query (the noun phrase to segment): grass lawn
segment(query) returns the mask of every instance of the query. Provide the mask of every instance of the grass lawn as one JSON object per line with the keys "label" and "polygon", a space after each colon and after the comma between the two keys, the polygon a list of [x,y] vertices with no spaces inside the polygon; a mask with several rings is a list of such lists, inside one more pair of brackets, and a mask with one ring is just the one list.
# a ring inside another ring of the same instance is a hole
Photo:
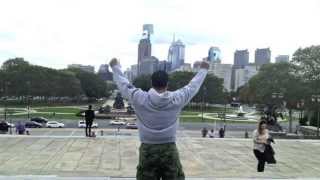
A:
{"label": "grass lawn", "polygon": [[52,112],[59,113],[74,113],[74,114],[80,111],[80,109],[79,108],[67,107],[47,107],[43,108],[34,108],[36,111],[41,112],[50,112],[54,113]]}
{"label": "grass lawn", "polygon": [[[48,119],[51,120],[67,119],[71,119],[78,120],[81,118],[74,115],[76,114],[56,114],[53,118],[52,114],[42,113],[30,113],[30,117],[43,117]],[[27,114],[23,114],[25,115],[9,115],[8,118],[12,117],[15,118],[26,118],[27,120]]]}

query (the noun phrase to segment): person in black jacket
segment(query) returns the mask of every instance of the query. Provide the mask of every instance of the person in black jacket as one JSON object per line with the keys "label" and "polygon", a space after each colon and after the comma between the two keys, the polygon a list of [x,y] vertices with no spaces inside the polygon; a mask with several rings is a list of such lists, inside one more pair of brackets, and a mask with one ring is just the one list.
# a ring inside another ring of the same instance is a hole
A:
{"label": "person in black jacket", "polygon": [[85,130],[86,134],[87,137],[91,137],[91,129],[93,121],[95,117],[94,111],[92,109],[92,105],[89,105],[88,108],[89,109],[85,111],[85,120],[86,126]]}

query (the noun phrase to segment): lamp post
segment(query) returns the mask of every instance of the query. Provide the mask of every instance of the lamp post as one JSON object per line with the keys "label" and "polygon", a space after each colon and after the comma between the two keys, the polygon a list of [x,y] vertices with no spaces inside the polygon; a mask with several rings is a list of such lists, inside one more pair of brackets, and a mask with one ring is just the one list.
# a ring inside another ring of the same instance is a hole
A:
{"label": "lamp post", "polygon": [[224,127],[223,125],[224,128],[224,132],[226,128],[226,108],[228,99],[226,95],[226,90],[224,93],[225,97],[224,104],[224,116],[223,114],[224,122]]}
{"label": "lamp post", "polygon": [[311,98],[312,104],[313,102],[316,106],[317,116],[317,137],[319,137],[319,111],[318,106],[320,102],[320,95],[316,94],[318,95],[312,95]]}
{"label": "lamp post", "polygon": [[[4,99],[3,97],[4,103],[4,121],[7,122],[7,99],[8,91],[8,87],[10,84],[10,82],[5,82],[4,85],[3,90],[2,90],[4,95]],[[9,133],[12,134],[12,119],[10,119],[10,126]]]}
{"label": "lamp post", "polygon": [[26,82],[27,86],[27,120],[30,120],[30,95],[29,97],[30,91],[29,93],[30,89],[30,83],[31,85],[30,81],[28,81]]}
{"label": "lamp post", "polygon": [[304,99],[301,99],[299,102],[298,100],[297,107],[300,111],[299,116],[299,121],[301,122],[303,118],[303,113],[304,103]]}
{"label": "lamp post", "polygon": [[[276,92],[272,93],[272,99],[275,99],[276,103],[275,101],[276,106],[281,105],[281,100],[282,100],[284,96],[282,92]],[[291,134],[292,130],[292,121],[289,117],[289,131]],[[274,115],[275,117],[274,117],[276,121],[276,117],[275,113],[276,113],[274,107],[272,107],[271,116]],[[274,123],[278,123],[277,121]]]}
{"label": "lamp post", "polygon": [[206,88],[204,85],[202,93],[202,101],[201,106],[202,118],[202,122],[204,122],[204,116],[203,118],[204,110],[204,106],[203,108],[204,104],[204,97],[206,93]]}

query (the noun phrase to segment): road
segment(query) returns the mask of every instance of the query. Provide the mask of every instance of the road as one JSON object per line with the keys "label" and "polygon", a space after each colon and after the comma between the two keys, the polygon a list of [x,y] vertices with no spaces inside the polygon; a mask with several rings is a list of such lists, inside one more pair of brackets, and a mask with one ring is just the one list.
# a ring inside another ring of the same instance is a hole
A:
{"label": "road", "polygon": [[[209,129],[215,129],[217,130],[224,126],[224,122],[210,123],[206,122],[204,123],[198,122],[200,123],[190,122],[180,122],[180,128],[186,130],[199,131],[204,127],[205,127]],[[229,131],[252,131],[257,128],[255,123],[227,123],[226,126],[226,130]],[[99,127],[99,128],[112,129],[116,129],[119,127],[116,125],[110,125],[110,120],[106,119],[96,119],[95,122],[97,122]],[[63,119],[61,120],[56,120],[65,124],[65,128],[78,128],[78,120]],[[288,129],[289,123],[287,122],[283,122],[285,123],[280,123],[284,130]],[[19,121],[25,122],[27,120],[23,119],[13,119],[12,122],[15,123]],[[294,132],[297,125],[298,125],[298,121],[294,121],[293,124],[293,130]],[[124,129],[124,126],[120,127]],[[53,120],[55,119],[50,119]]]}

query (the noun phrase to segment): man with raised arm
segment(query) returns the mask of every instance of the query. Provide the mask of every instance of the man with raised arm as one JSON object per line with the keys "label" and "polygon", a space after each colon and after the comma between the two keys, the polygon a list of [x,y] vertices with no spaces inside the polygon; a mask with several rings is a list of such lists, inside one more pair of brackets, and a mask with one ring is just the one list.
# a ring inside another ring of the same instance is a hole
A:
{"label": "man with raised arm", "polygon": [[199,72],[195,76],[190,82],[189,84],[175,91],[167,91],[169,75],[164,71],[158,71],[152,74],[151,80],[152,88],[147,92],[133,86],[125,77],[121,70],[120,62],[114,58],[109,62],[113,72],[114,80],[123,96],[129,100],[135,111],[137,118],[137,123],[141,145],[139,151],[139,163],[137,167],[137,172],[136,176],[137,180],[157,180],[161,178],[164,180],[184,180],[185,178],[176,145],[176,134],[179,123],[179,116],[182,109],[197,93],[206,76],[209,65],[207,62],[202,61]]}

